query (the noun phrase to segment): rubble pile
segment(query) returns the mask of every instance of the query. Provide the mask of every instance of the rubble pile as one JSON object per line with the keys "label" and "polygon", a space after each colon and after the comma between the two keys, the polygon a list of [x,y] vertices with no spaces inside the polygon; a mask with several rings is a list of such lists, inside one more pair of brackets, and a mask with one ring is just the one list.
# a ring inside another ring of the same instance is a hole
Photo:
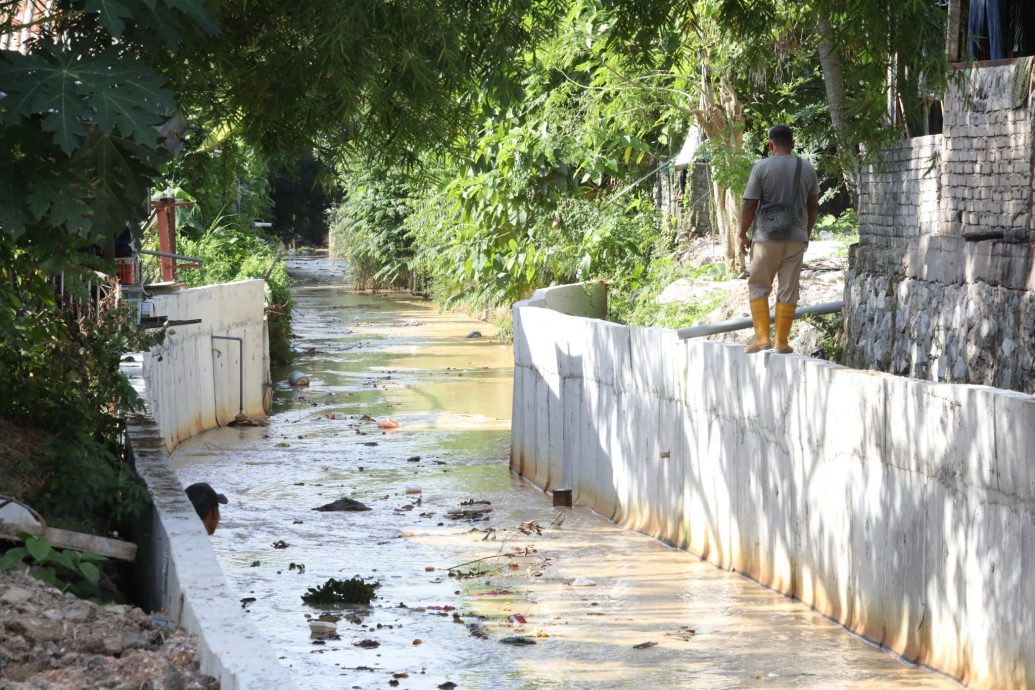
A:
{"label": "rubble pile", "polygon": [[138,608],[116,604],[102,606],[60,591],[35,579],[23,572],[0,573],[0,688],[14,690],[46,688],[150,688],[154,690],[207,690],[220,687],[216,680],[200,673],[196,642],[190,635],[157,616],[153,617]]}

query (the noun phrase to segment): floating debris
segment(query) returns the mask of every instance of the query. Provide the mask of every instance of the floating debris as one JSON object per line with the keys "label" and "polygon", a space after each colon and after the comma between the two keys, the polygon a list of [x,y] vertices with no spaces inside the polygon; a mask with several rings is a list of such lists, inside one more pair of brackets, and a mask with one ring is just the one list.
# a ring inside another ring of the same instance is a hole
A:
{"label": "floating debris", "polygon": [[542,528],[535,520],[531,520],[521,523],[517,529],[519,531],[527,535],[535,534],[541,536],[542,534]]}
{"label": "floating debris", "polygon": [[343,497],[335,501],[312,509],[316,511],[331,512],[369,511],[371,508],[361,502],[355,500],[347,497]]}
{"label": "floating debris", "polygon": [[524,646],[537,644],[536,639],[526,636],[508,636],[500,639],[500,643],[506,644]]}
{"label": "floating debris", "polygon": [[375,591],[379,586],[378,582],[368,583],[357,577],[346,580],[339,580],[335,578],[331,578],[317,588],[309,588],[307,592],[301,596],[303,602],[312,605],[335,604],[368,604],[376,595]]}
{"label": "floating debris", "polygon": [[308,622],[310,629],[312,635],[324,635],[335,634],[337,631],[337,627],[336,623],[322,620],[311,620]]}

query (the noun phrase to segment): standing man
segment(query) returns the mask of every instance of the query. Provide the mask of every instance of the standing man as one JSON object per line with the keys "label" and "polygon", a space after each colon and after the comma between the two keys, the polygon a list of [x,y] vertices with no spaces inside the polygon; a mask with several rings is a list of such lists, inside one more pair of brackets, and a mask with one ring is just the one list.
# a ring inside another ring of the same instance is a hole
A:
{"label": "standing man", "polygon": [[[751,255],[748,286],[751,311],[755,335],[745,352],[754,353],[771,347],[768,298],[773,288],[773,279],[778,277],[779,285],[775,310],[776,320],[776,353],[793,353],[788,340],[799,295],[799,282],[802,263],[818,213],[818,178],[813,165],[793,155],[794,141],[791,128],[786,125],[775,125],[768,132],[768,148],[771,155],[754,164],[743,196],[744,201],[740,225],[740,245],[743,252]],[[748,230],[755,222],[752,238],[748,238]]]}

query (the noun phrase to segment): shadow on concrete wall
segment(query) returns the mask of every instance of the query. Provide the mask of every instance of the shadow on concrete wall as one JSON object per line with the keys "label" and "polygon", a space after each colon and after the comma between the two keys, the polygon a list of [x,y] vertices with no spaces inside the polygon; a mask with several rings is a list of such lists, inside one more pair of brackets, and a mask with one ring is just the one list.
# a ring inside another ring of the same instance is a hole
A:
{"label": "shadow on concrete wall", "polygon": [[979,687],[1025,687],[1035,681],[1035,581],[1022,576],[1034,553],[1035,471],[1029,459],[1035,446],[1035,403],[1027,396],[981,387],[931,383],[847,369],[804,357],[765,354],[747,357],[739,346],[702,342],[681,344],[671,332],[626,327],[524,307],[516,322],[513,468],[547,490],[572,487],[576,500],[619,523],[691,551],[724,568],[736,570],[803,602],[878,644]]}

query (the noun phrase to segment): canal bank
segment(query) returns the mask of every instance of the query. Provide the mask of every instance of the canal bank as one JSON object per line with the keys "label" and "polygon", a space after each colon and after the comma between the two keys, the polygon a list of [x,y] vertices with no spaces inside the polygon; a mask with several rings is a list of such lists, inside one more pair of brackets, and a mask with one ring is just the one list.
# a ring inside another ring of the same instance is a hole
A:
{"label": "canal bank", "polygon": [[[615,525],[583,508],[557,513],[546,496],[508,471],[512,361],[510,349],[491,340],[492,327],[438,311],[435,306],[400,295],[361,295],[342,290],[340,269],[323,257],[298,257],[289,264],[295,279],[297,365],[311,377],[308,390],[286,386],[289,370],[277,371],[270,427],[219,429],[183,443],[172,457],[181,484],[207,480],[230,497],[220,528],[210,539],[234,596],[302,688],[383,687],[436,688],[450,682],[461,688],[746,687],[952,687],[948,680],[898,662],[805,608],[747,580]],[[355,576],[376,579],[381,585],[372,606],[338,622],[338,639],[312,639],[305,615],[321,613],[302,604],[301,594],[329,579]],[[345,496],[365,502],[371,511],[335,514],[311,509]],[[381,433],[372,421],[390,416],[402,424],[395,433]],[[519,636],[535,645],[513,646],[500,641]]]}

